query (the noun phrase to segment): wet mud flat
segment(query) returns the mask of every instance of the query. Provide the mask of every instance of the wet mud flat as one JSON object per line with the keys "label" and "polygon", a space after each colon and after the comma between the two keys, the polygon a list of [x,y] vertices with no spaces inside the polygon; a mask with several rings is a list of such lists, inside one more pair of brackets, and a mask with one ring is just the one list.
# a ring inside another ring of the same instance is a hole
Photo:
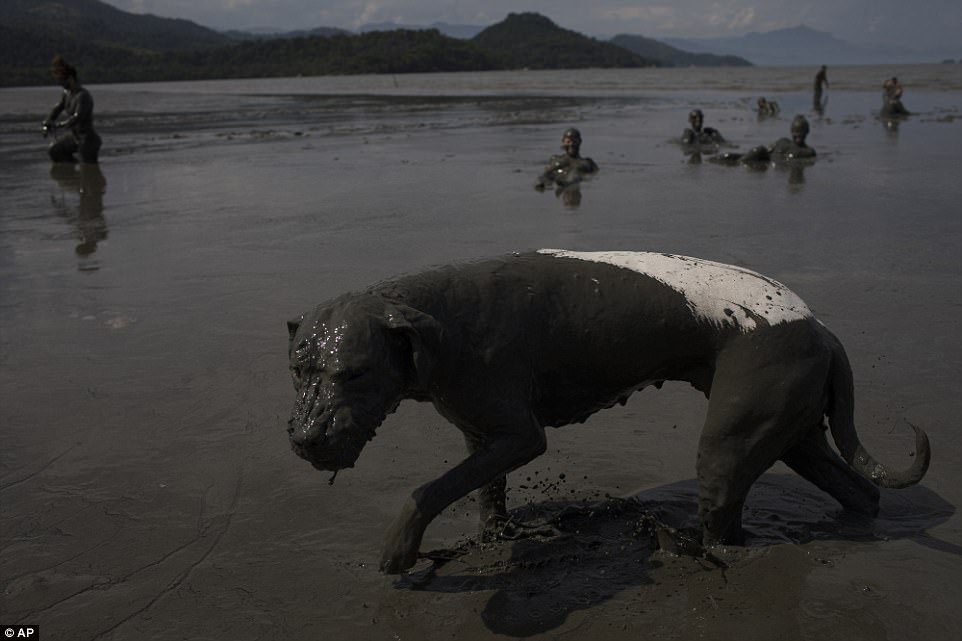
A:
{"label": "wet mud flat", "polygon": [[[962,626],[955,602],[962,561],[960,410],[962,271],[958,260],[960,187],[954,173],[960,140],[957,100],[936,91],[916,99],[921,113],[892,131],[872,116],[876,94],[834,92],[822,120],[810,114],[817,162],[798,171],[692,164],[676,144],[692,97],[569,102],[553,111],[541,101],[490,101],[484,118],[470,101],[408,101],[405,113],[363,106],[315,130],[303,122],[233,123],[227,129],[151,123],[146,142],[124,124],[106,147],[99,176],[58,170],[29,155],[25,136],[13,160],[0,161],[0,351],[0,611],[4,622],[37,623],[46,639],[493,639],[803,639],[956,638]],[[430,525],[421,549],[428,556],[407,576],[386,577],[375,571],[381,537],[407,493],[465,456],[460,435],[428,406],[405,402],[335,485],[289,451],[285,429],[293,393],[287,376],[285,320],[336,294],[431,265],[541,247],[667,251],[741,265],[778,279],[800,294],[846,346],[856,377],[856,422],[861,439],[879,460],[898,468],[912,460],[911,422],[930,433],[933,465],[920,487],[883,492],[881,517],[859,521],[780,465],[754,487],[745,513],[749,544],[710,552],[725,566],[701,556],[660,551],[649,518],[684,532],[695,526],[694,459],[706,399],[685,385],[645,391],[583,424],[548,431],[549,452],[509,477],[509,507],[527,536],[481,542],[473,499],[458,501]],[[778,95],[785,118],[757,122],[742,91],[705,95],[706,120],[742,148],[784,135],[794,111],[809,108],[806,94]],[[560,194],[534,192],[532,182],[572,121],[602,171],[581,187],[577,207]]]}

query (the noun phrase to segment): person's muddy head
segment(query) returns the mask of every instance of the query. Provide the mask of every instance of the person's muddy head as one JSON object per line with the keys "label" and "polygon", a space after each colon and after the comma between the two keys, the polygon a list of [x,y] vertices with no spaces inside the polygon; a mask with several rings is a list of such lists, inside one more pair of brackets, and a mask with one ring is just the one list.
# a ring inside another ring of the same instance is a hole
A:
{"label": "person's muddy head", "polygon": [[72,79],[77,80],[77,72],[76,68],[69,64],[61,55],[54,57],[51,63],[51,72],[56,81],[62,86],[66,86]]}
{"label": "person's muddy head", "polygon": [[581,135],[579,130],[575,128],[568,128],[563,134],[561,147],[567,155],[575,157],[579,154],[580,148],[582,141]]}
{"label": "person's muddy head", "polygon": [[703,112],[699,109],[693,109],[689,114],[688,120],[691,127],[695,132],[701,131],[703,125],[704,119]]}
{"label": "person's muddy head", "polygon": [[792,139],[794,143],[800,146],[805,146],[805,141],[810,130],[809,124],[806,118],[801,115],[797,115],[792,121],[790,129]]}

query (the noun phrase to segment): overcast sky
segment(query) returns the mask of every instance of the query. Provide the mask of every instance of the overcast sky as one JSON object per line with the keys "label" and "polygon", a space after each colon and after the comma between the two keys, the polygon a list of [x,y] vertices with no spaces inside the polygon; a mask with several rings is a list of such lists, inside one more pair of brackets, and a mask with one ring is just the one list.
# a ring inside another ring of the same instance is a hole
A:
{"label": "overcast sky", "polygon": [[434,22],[488,26],[503,19],[510,12],[533,11],[547,16],[560,26],[596,37],[628,33],[654,37],[706,37],[742,35],[751,31],[768,31],[803,24],[856,44],[888,42],[896,46],[924,48],[956,44],[962,37],[962,0],[469,0],[103,0],[123,10],[187,19],[219,30],[267,27],[289,30],[327,26],[354,29],[366,23],[390,22],[400,25],[428,25]]}

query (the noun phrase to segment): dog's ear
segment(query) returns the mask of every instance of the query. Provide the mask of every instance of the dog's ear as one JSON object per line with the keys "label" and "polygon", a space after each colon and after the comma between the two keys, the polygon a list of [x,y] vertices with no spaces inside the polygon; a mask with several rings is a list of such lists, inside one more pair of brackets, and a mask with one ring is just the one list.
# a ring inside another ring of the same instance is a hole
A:
{"label": "dog's ear", "polygon": [[385,310],[385,322],[390,331],[402,334],[410,343],[417,386],[423,389],[427,386],[436,361],[436,355],[441,341],[441,326],[435,318],[409,306],[397,304],[388,304]]}
{"label": "dog's ear", "polygon": [[289,357],[293,349],[293,344],[295,335],[300,325],[304,318],[304,315],[291,320],[287,321],[287,325],[289,333]]}

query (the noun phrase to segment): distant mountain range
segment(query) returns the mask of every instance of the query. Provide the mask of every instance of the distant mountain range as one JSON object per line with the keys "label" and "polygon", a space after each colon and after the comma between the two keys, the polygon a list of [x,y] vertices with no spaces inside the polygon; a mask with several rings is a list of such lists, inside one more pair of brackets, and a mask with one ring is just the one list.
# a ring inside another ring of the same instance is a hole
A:
{"label": "distant mountain range", "polygon": [[409,29],[435,29],[447,36],[462,39],[471,39],[477,35],[487,27],[483,26],[458,24],[453,24],[442,22],[437,22],[424,26],[400,25],[393,23],[373,23],[362,25],[357,32],[384,31],[395,30],[400,28]]}
{"label": "distant mountain range", "polygon": [[633,52],[646,57],[662,61],[666,66],[687,67],[751,66],[752,63],[744,58],[734,55],[725,55],[721,56],[709,53],[692,53],[652,39],[637,35],[620,34],[611,39],[612,43]]}
{"label": "distant mountain range", "polygon": [[[736,56],[716,56],[707,52],[691,53],[649,38],[635,35],[620,35],[610,39],[611,43],[647,59],[660,66],[750,66],[751,62]],[[520,14],[518,29],[525,32],[522,40],[518,41],[510,37],[496,44],[488,37],[488,43],[492,46],[520,49],[534,45],[532,36],[552,38],[560,32],[566,32],[569,38],[581,38],[583,47],[599,41],[575,32],[561,29],[542,16],[530,13]],[[466,40],[474,40],[488,28],[480,26],[437,22],[427,25],[403,25],[383,22],[366,24],[357,29],[358,33],[400,30],[436,30],[449,37]],[[286,31],[270,28],[262,28],[243,31],[230,31],[226,34],[237,39],[298,37],[306,35],[333,35],[337,32],[345,34],[350,32],[328,28],[321,28],[310,31]]]}
{"label": "distant mountain range", "polygon": [[[658,40],[634,34],[620,34],[613,37],[597,37],[628,49],[644,57],[658,60],[666,66],[741,66],[745,65],[788,66],[830,64],[837,65],[934,63],[949,59],[962,59],[962,40],[956,48],[925,48],[923,42],[918,49],[856,45],[837,38],[830,34],[802,25],[763,33],[753,32],[741,36],[720,38],[665,38]],[[472,39],[485,27],[437,22],[430,25],[404,25],[404,29],[435,29],[452,38]],[[393,23],[376,23],[361,26],[357,32],[385,31],[402,28]],[[287,37],[296,32],[285,32],[274,29],[272,37]]]}
{"label": "distant mountain range", "polygon": [[[54,54],[62,54],[80,69],[83,82],[94,83],[279,76],[521,69],[622,68],[673,65],[680,51],[661,59],[636,42],[628,48],[558,27],[550,19],[535,13],[509,14],[504,20],[479,31],[467,39],[444,35],[438,28],[377,30],[373,27],[356,34],[326,27],[278,34],[269,31],[221,33],[187,21],[126,13],[98,0],[1,0],[0,5],[0,86],[50,83],[49,63]],[[712,55],[693,56],[685,64],[712,64]],[[442,25],[466,36],[470,28]],[[660,55],[669,49],[656,47]]]}
{"label": "distant mountain range", "polygon": [[[18,33],[34,36],[45,46],[61,42],[71,44],[75,41],[81,40],[108,47],[138,49],[150,51],[171,51],[197,49],[230,44],[231,39],[226,35],[186,20],[128,13],[98,0],[0,0],[0,26],[6,34]],[[9,48],[4,46],[3,53]]]}
{"label": "distant mountain range", "polygon": [[549,19],[537,13],[511,14],[503,21],[485,29],[469,40],[486,51],[494,52],[504,62],[505,68],[558,69],[597,67],[628,67],[663,66],[664,62],[651,58],[647,58],[611,43],[599,41],[576,32],[560,28]]}
{"label": "distant mountain range", "polygon": [[605,41],[562,28],[536,13],[510,13],[503,21],[485,28],[439,23],[427,28],[368,25],[357,33],[326,27],[281,33],[270,30],[218,32],[184,20],[128,13],[96,0],[0,0],[0,86],[50,83],[49,62],[55,53],[64,55],[81,69],[84,82],[111,82],[307,75],[521,69],[547,69],[665,66],[717,66],[790,63],[839,64],[840,57],[863,53],[866,62],[885,62],[826,34],[804,27],[730,39],[660,41],[626,33]]}
{"label": "distant mountain range", "polygon": [[861,46],[852,44],[806,26],[798,26],[764,33],[753,32],[739,37],[694,39],[688,38],[665,38],[664,43],[692,52],[711,52],[715,54],[740,56],[755,64],[768,66],[833,64],[837,65],[933,63],[948,59],[962,58],[962,39],[958,47],[928,50],[912,50],[895,47]]}

